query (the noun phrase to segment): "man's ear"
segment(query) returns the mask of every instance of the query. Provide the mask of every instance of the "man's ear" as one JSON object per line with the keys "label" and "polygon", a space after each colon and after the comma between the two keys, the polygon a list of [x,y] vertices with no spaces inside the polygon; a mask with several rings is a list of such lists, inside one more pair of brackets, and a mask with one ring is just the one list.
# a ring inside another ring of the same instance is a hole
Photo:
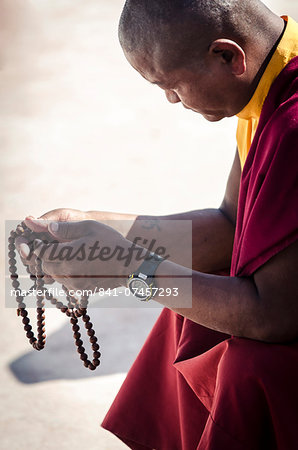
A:
{"label": "man's ear", "polygon": [[225,39],[218,39],[213,41],[209,48],[209,54],[215,56],[219,56],[221,59],[221,63],[228,64],[230,65],[231,71],[234,75],[241,76],[246,70],[246,56],[244,50],[235,42],[231,40]]}

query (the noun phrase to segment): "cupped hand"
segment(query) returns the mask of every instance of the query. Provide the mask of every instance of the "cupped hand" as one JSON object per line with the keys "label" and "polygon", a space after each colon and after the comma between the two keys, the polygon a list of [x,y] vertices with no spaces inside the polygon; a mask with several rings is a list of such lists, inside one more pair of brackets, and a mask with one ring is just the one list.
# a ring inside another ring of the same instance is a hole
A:
{"label": "cupped hand", "polygon": [[[64,208],[60,208],[49,211],[38,218],[31,216],[26,217],[25,224],[33,231],[37,233],[48,233],[48,224],[52,221],[62,222],[73,221],[79,221],[88,219],[88,215],[86,212],[74,209]],[[36,257],[30,250],[29,243],[27,239],[19,236],[16,240],[16,248],[20,255],[22,262],[26,267],[27,271],[32,274],[35,274]],[[46,276],[44,280],[47,285],[53,282],[51,278]],[[52,238],[50,234],[48,234],[48,238]]]}
{"label": "cupped hand", "polygon": [[72,291],[90,290],[97,293],[99,289],[114,288],[120,286],[129,274],[133,259],[129,251],[132,243],[123,237],[119,232],[108,226],[93,220],[73,222],[52,222],[48,224],[48,230],[53,238],[60,242],[48,245],[43,245],[41,241],[36,240],[34,254],[41,259],[43,272]]}
{"label": "cupped hand", "polygon": [[38,232],[48,232],[48,224],[53,221],[62,222],[77,221],[88,220],[88,213],[80,210],[65,208],[59,208],[50,211],[44,214],[36,219],[32,216],[26,217],[25,222],[28,227],[33,231]]}

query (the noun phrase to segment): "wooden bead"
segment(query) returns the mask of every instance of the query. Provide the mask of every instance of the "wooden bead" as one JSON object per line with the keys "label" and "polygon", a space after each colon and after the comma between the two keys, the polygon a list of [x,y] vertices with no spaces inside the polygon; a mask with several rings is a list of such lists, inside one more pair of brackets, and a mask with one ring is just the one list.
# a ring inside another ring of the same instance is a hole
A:
{"label": "wooden bead", "polygon": [[[33,243],[35,239],[39,239],[45,243],[48,243],[48,233],[34,233],[27,227],[25,223],[20,223],[16,230],[12,230],[8,239],[8,259],[11,282],[13,287],[16,291],[16,299],[18,306],[18,315],[22,316],[22,321],[26,335],[30,343],[36,350],[40,350],[44,348],[46,339],[45,328],[45,311],[44,307],[45,303],[45,299],[49,301],[69,317],[72,326],[76,347],[84,366],[94,371],[100,364],[99,359],[101,355],[99,351],[99,347],[93,326],[87,313],[88,301],[88,296],[82,296],[80,300],[70,296],[66,287],[62,286],[65,292],[68,303],[68,307],[56,299],[45,287],[44,275],[41,259],[37,257],[35,268],[25,266],[30,278],[34,283],[34,289],[44,292],[36,296],[37,310],[37,340],[34,335],[24,300],[27,295],[21,295],[20,283],[18,278],[15,240],[17,236],[23,236],[27,241],[31,251],[33,248]],[[93,360],[91,363],[87,355],[81,338],[80,327],[78,324],[78,317],[82,317],[91,345],[93,352]]]}
{"label": "wooden bead", "polygon": [[88,336],[93,337],[95,333],[96,332],[92,329],[89,329],[87,332]]}
{"label": "wooden bead", "polygon": [[24,233],[24,228],[20,225],[18,225],[16,229],[16,235],[20,235]]}
{"label": "wooden bead", "polygon": [[34,345],[34,348],[38,351],[42,350],[44,347],[44,345],[38,342],[34,342],[33,347]]}
{"label": "wooden bead", "polygon": [[12,285],[14,289],[18,289],[20,285],[19,281],[16,279],[15,278],[12,282]]}
{"label": "wooden bead", "polygon": [[86,309],[88,305],[88,301],[81,301],[80,303],[81,307],[79,308],[85,310],[86,313]]}

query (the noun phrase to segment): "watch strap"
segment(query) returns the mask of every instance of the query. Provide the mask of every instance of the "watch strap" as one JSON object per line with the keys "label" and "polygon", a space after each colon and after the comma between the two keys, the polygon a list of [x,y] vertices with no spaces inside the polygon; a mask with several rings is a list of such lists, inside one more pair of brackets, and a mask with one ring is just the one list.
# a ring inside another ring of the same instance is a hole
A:
{"label": "watch strap", "polygon": [[141,265],[139,267],[134,273],[135,275],[139,276],[140,273],[146,275],[148,279],[149,278],[154,278],[157,268],[162,261],[164,261],[164,258],[152,252],[145,258],[145,259]]}
{"label": "watch strap", "polygon": [[[154,288],[156,287],[155,282],[155,275],[157,268],[162,261],[164,261],[164,258],[152,252],[147,254],[143,262],[136,271],[129,276],[128,282],[128,286],[133,294],[137,297],[142,301],[147,301],[154,297],[156,290],[154,293]],[[143,298],[132,291],[131,284],[134,280],[138,280],[138,279],[143,281],[150,289],[150,293],[147,297],[143,297]]]}

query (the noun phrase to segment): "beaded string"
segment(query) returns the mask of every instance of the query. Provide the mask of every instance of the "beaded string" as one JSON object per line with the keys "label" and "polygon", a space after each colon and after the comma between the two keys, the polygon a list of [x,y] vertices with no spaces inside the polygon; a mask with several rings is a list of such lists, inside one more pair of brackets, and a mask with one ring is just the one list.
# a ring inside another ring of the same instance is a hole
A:
{"label": "beaded string", "polygon": [[[17,226],[16,230],[11,231],[8,241],[8,246],[9,268],[11,281],[16,294],[17,308],[17,315],[22,317],[22,321],[26,335],[33,348],[39,351],[45,347],[46,340],[45,327],[45,299],[49,301],[63,313],[69,317],[73,332],[74,341],[81,359],[85,367],[91,370],[95,370],[100,364],[100,356],[98,340],[87,312],[88,302],[88,295],[82,296],[80,300],[71,295],[66,287],[63,286],[68,303],[68,307],[54,297],[45,286],[44,276],[41,259],[37,257],[35,265],[35,274],[29,274],[34,284],[26,294],[22,294],[17,272],[16,249],[15,241],[17,237],[23,236],[30,241],[36,238],[46,238],[44,233],[33,233],[23,222]],[[37,291],[36,300],[37,330],[37,336],[34,335],[24,300],[33,289]],[[80,327],[78,321],[81,317],[87,332],[93,353],[93,357],[92,362],[89,360],[81,338]]]}

